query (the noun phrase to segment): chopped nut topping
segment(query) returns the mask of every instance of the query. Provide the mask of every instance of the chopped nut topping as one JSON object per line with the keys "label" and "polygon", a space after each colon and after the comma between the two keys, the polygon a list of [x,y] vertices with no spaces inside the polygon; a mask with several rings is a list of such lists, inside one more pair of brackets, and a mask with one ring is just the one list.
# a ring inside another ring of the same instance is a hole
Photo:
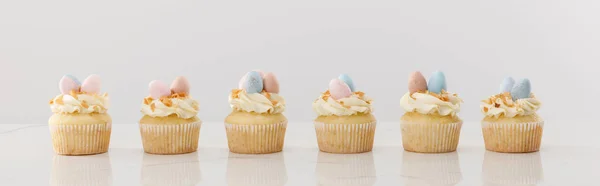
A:
{"label": "chopped nut topping", "polygon": [[84,108],[88,108],[89,106],[85,100],[84,99],[81,103],[82,107]]}
{"label": "chopped nut topping", "polygon": [[151,110],[154,112],[156,107],[154,103],[153,102],[150,106]]}
{"label": "chopped nut topping", "polygon": [[490,110],[486,107],[483,108],[484,112],[488,112]]}
{"label": "chopped nut topping", "polygon": [[170,107],[173,105],[171,99],[169,98],[161,98],[160,100],[165,106]]}
{"label": "chopped nut topping", "polygon": [[153,101],[153,98],[151,96],[147,96],[149,97],[144,98],[144,104],[148,105],[149,104]]}
{"label": "chopped nut topping", "polygon": [[233,99],[235,99],[239,98],[239,95],[242,91],[242,89],[234,89],[231,91],[231,95]]}

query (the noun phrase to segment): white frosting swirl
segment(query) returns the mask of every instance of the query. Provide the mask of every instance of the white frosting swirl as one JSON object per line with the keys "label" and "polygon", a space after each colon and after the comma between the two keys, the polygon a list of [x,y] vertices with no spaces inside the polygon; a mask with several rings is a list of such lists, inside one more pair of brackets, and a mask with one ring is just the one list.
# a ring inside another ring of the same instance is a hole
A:
{"label": "white frosting swirl", "polygon": [[[180,118],[188,119],[193,117],[197,115],[199,110],[199,106],[198,102],[189,97],[185,97],[181,98],[162,98],[165,99],[170,99],[172,105],[168,106],[159,99],[156,99],[147,104],[142,104],[142,108],[141,112],[147,116],[156,117],[165,117],[170,115],[175,114]],[[152,105],[154,105],[154,109],[152,109]]]}
{"label": "white frosting swirl", "polygon": [[277,94],[273,93],[254,93],[248,94],[246,91],[237,89],[232,92],[229,97],[229,103],[232,108],[239,111],[262,113],[276,114],[281,113],[285,110],[285,101],[283,97]]}
{"label": "white frosting swirl", "polygon": [[437,97],[426,93],[415,92],[414,94],[407,93],[401,98],[400,103],[401,107],[407,112],[417,112],[421,114],[438,114],[442,116],[446,116],[448,115],[455,116],[460,110],[460,104],[462,103],[462,99],[453,94],[448,93],[444,93],[444,96],[447,96],[448,100],[444,101]]}
{"label": "white frosting swirl", "polygon": [[105,94],[101,95],[95,94],[79,94],[73,95],[65,94],[56,96],[51,102],[51,108],[52,112],[57,113],[79,113],[83,114],[96,113],[106,113],[109,106],[109,97]]}
{"label": "white frosting swirl", "polygon": [[333,115],[338,116],[346,116],[358,114],[367,114],[372,112],[371,99],[365,96],[361,98],[361,96],[355,93],[349,97],[336,100],[328,96],[323,95],[313,103],[313,110],[320,116],[329,116]]}
{"label": "white frosting swirl", "polygon": [[482,111],[486,116],[491,117],[497,118],[501,116],[507,117],[511,118],[517,116],[524,116],[534,114],[541,107],[541,102],[532,94],[531,98],[517,99],[519,100],[514,101],[509,97],[501,96],[497,95],[495,96],[491,96],[489,99],[482,101],[481,107]]}

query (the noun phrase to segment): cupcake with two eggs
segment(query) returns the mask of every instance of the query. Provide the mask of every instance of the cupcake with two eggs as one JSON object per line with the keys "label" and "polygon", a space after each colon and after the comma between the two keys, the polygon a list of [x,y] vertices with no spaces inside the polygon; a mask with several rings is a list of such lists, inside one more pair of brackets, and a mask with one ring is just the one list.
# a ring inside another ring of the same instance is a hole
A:
{"label": "cupcake with two eggs", "polygon": [[401,98],[400,105],[406,112],[401,118],[401,125],[403,146],[406,151],[425,153],[435,153],[452,152],[456,150],[458,145],[462,121],[457,114],[460,110],[461,99],[455,94],[447,92],[446,78],[443,72],[437,71],[433,73],[428,82],[420,72],[413,72],[409,78],[409,91]]}
{"label": "cupcake with two eggs", "polygon": [[234,153],[249,154],[262,154],[280,152],[283,148],[287,122],[286,117],[282,114],[285,109],[285,101],[283,97],[279,95],[279,84],[274,74],[269,72],[256,71],[249,72],[240,80],[238,89],[232,90],[229,96],[229,101],[232,111],[225,119],[225,126],[227,135],[229,150]]}
{"label": "cupcake with two eggs", "polygon": [[372,150],[373,146],[376,124],[376,120],[372,113],[372,100],[362,92],[357,91],[352,80],[348,75],[342,74],[337,78],[330,81],[328,90],[321,95],[312,105],[314,110],[318,115],[314,122],[319,149],[324,152],[335,153],[357,153],[368,152]]}
{"label": "cupcake with two eggs", "polygon": [[482,101],[481,106],[482,111],[485,116],[482,122],[482,128],[486,149],[491,151],[500,152],[510,152],[514,153],[533,152],[540,150],[544,122],[536,112],[540,108],[541,103],[531,91],[531,82],[527,79],[523,79],[516,82],[512,77],[506,77],[500,87],[500,93],[492,96],[487,99]]}

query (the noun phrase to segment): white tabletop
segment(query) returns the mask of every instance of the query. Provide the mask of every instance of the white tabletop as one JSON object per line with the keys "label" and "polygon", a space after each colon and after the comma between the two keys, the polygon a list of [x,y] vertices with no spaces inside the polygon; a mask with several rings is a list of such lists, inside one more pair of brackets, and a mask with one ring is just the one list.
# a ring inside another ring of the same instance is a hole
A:
{"label": "white tabletop", "polygon": [[[282,153],[263,155],[241,155],[228,152],[222,123],[203,123],[199,151],[191,154],[165,156],[144,154],[136,124],[113,125],[111,147],[108,153],[90,156],[62,156],[53,154],[47,125],[22,125],[0,124],[0,185],[175,185],[225,185],[236,186],[259,185],[276,186],[333,185],[348,186],[359,185],[363,186],[380,185],[462,185],[466,186],[479,185],[600,185],[600,149],[595,147],[570,147],[544,143],[541,152],[522,154],[508,154],[485,151],[478,136],[469,133],[470,129],[466,129],[467,136],[461,136],[461,144],[457,152],[440,154],[423,154],[404,152],[401,146],[399,131],[384,127],[379,127],[373,152],[349,155],[339,155],[320,152],[316,147],[314,136],[309,123],[298,124],[289,127],[286,139],[286,147]],[[385,123],[383,125],[394,125],[394,123]]]}

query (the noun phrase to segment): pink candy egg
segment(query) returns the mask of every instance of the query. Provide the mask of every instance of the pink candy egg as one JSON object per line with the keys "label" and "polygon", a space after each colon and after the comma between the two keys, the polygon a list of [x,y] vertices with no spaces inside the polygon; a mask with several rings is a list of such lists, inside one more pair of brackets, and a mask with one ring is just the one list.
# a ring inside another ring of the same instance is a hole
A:
{"label": "pink candy egg", "polygon": [[409,91],[411,94],[415,92],[428,90],[427,89],[427,82],[423,75],[418,71],[411,73],[410,77],[409,75],[408,87]]}
{"label": "pink candy egg", "polygon": [[186,77],[180,76],[179,76],[172,82],[170,90],[176,93],[189,93],[190,87],[189,82]]}
{"label": "pink candy egg", "polygon": [[63,76],[60,81],[59,84],[59,88],[62,94],[68,94],[73,90],[78,91],[79,89],[79,84],[74,80],[67,76]]}
{"label": "pink candy egg", "polygon": [[162,97],[169,96],[171,93],[169,88],[168,85],[163,82],[158,80],[153,80],[155,81],[150,82],[149,87],[150,96],[155,99],[159,99]]}
{"label": "pink candy egg", "polygon": [[263,77],[264,90],[270,93],[279,93],[279,85],[278,81],[273,73],[269,72],[267,73],[265,73]]}
{"label": "pink candy egg", "polygon": [[341,80],[336,78],[337,79],[332,79],[329,84],[329,89],[331,96],[332,97],[337,100],[343,98],[351,97],[352,93],[348,85],[347,85],[342,81]]}
{"label": "pink candy egg", "polygon": [[101,85],[101,81],[99,76],[95,74],[92,74],[85,79],[81,86],[81,91],[87,93],[92,93],[96,94],[100,92]]}

